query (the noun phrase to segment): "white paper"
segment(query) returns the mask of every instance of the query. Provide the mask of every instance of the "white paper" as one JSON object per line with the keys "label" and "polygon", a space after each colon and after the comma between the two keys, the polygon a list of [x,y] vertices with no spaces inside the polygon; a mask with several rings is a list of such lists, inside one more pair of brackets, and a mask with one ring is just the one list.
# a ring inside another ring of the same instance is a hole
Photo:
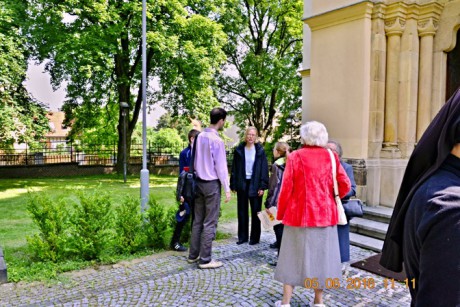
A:
{"label": "white paper", "polygon": [[269,215],[266,211],[266,210],[263,210],[257,213],[258,216],[261,222],[262,227],[267,230],[272,228],[273,226],[281,223],[282,222],[276,219],[277,212],[277,208],[275,207],[270,207],[268,210],[270,213]]}

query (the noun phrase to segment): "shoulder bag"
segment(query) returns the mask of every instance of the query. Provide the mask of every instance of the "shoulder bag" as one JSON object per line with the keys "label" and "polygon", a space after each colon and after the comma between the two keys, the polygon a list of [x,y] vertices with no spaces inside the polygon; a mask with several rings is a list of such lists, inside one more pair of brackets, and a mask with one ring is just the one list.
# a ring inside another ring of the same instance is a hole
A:
{"label": "shoulder bag", "polygon": [[343,206],[345,211],[346,216],[350,219],[354,217],[362,217],[363,215],[363,205],[361,200],[356,198],[352,198],[347,200],[343,202]]}

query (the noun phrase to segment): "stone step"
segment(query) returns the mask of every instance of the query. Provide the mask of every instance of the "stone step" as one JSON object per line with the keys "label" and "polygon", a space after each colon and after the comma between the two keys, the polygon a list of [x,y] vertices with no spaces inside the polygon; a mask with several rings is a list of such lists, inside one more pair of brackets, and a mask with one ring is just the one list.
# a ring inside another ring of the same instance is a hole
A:
{"label": "stone step", "polygon": [[383,240],[373,238],[355,233],[350,233],[350,244],[356,246],[370,250],[377,252],[381,252],[383,245]]}
{"label": "stone step", "polygon": [[367,206],[363,206],[363,210],[364,214],[363,218],[371,220],[385,223],[389,223],[393,212],[393,208],[391,208],[380,206],[375,207]]}
{"label": "stone step", "polygon": [[388,229],[388,224],[386,223],[370,220],[363,218],[353,218],[350,222],[350,232],[356,233],[374,238],[384,240],[386,233]]}

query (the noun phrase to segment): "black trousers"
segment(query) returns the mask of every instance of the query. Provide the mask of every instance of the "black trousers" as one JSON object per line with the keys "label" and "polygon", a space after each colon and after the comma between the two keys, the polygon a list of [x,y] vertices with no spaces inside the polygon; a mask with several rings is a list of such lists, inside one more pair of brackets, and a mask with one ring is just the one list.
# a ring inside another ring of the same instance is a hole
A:
{"label": "black trousers", "polygon": [[273,227],[276,238],[276,242],[278,250],[278,255],[281,246],[282,236],[284,228],[284,226],[281,222],[280,224],[274,225]]}
{"label": "black trousers", "polygon": [[[183,221],[179,222],[176,222],[175,228],[173,234],[170,244],[171,247],[177,243],[180,243],[181,234],[184,227],[188,222],[190,218],[190,216],[186,216]],[[191,222],[193,225],[194,215],[194,208],[193,201],[192,201],[188,204],[190,205],[191,217]]]}
{"label": "black trousers", "polygon": [[[257,244],[260,240],[261,232],[261,226],[260,221],[257,215],[257,212],[261,211],[262,201],[262,196],[249,197],[248,193],[249,187],[249,180],[246,180],[246,188],[242,191],[237,191],[237,200],[238,222],[238,240],[244,242],[249,240]],[[249,238],[249,203],[251,210],[251,232]]]}

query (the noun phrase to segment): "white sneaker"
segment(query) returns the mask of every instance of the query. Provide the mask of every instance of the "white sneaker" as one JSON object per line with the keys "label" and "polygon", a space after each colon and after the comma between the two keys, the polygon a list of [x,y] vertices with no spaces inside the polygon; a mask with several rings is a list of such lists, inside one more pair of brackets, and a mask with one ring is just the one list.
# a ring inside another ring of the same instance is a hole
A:
{"label": "white sneaker", "polygon": [[194,263],[198,262],[200,260],[200,256],[198,256],[198,257],[194,259],[190,258],[187,259],[187,262],[191,264]]}
{"label": "white sneaker", "polygon": [[324,304],[315,304],[312,306],[317,307],[326,307],[326,305]]}
{"label": "white sneaker", "polygon": [[275,307],[290,307],[290,304],[282,304],[282,303],[281,299],[280,301],[276,301],[275,303]]}
{"label": "white sneaker", "polygon": [[223,264],[223,263],[219,261],[213,260],[212,260],[208,263],[204,264],[200,264],[197,266],[201,269],[211,269],[218,268],[224,265]]}

